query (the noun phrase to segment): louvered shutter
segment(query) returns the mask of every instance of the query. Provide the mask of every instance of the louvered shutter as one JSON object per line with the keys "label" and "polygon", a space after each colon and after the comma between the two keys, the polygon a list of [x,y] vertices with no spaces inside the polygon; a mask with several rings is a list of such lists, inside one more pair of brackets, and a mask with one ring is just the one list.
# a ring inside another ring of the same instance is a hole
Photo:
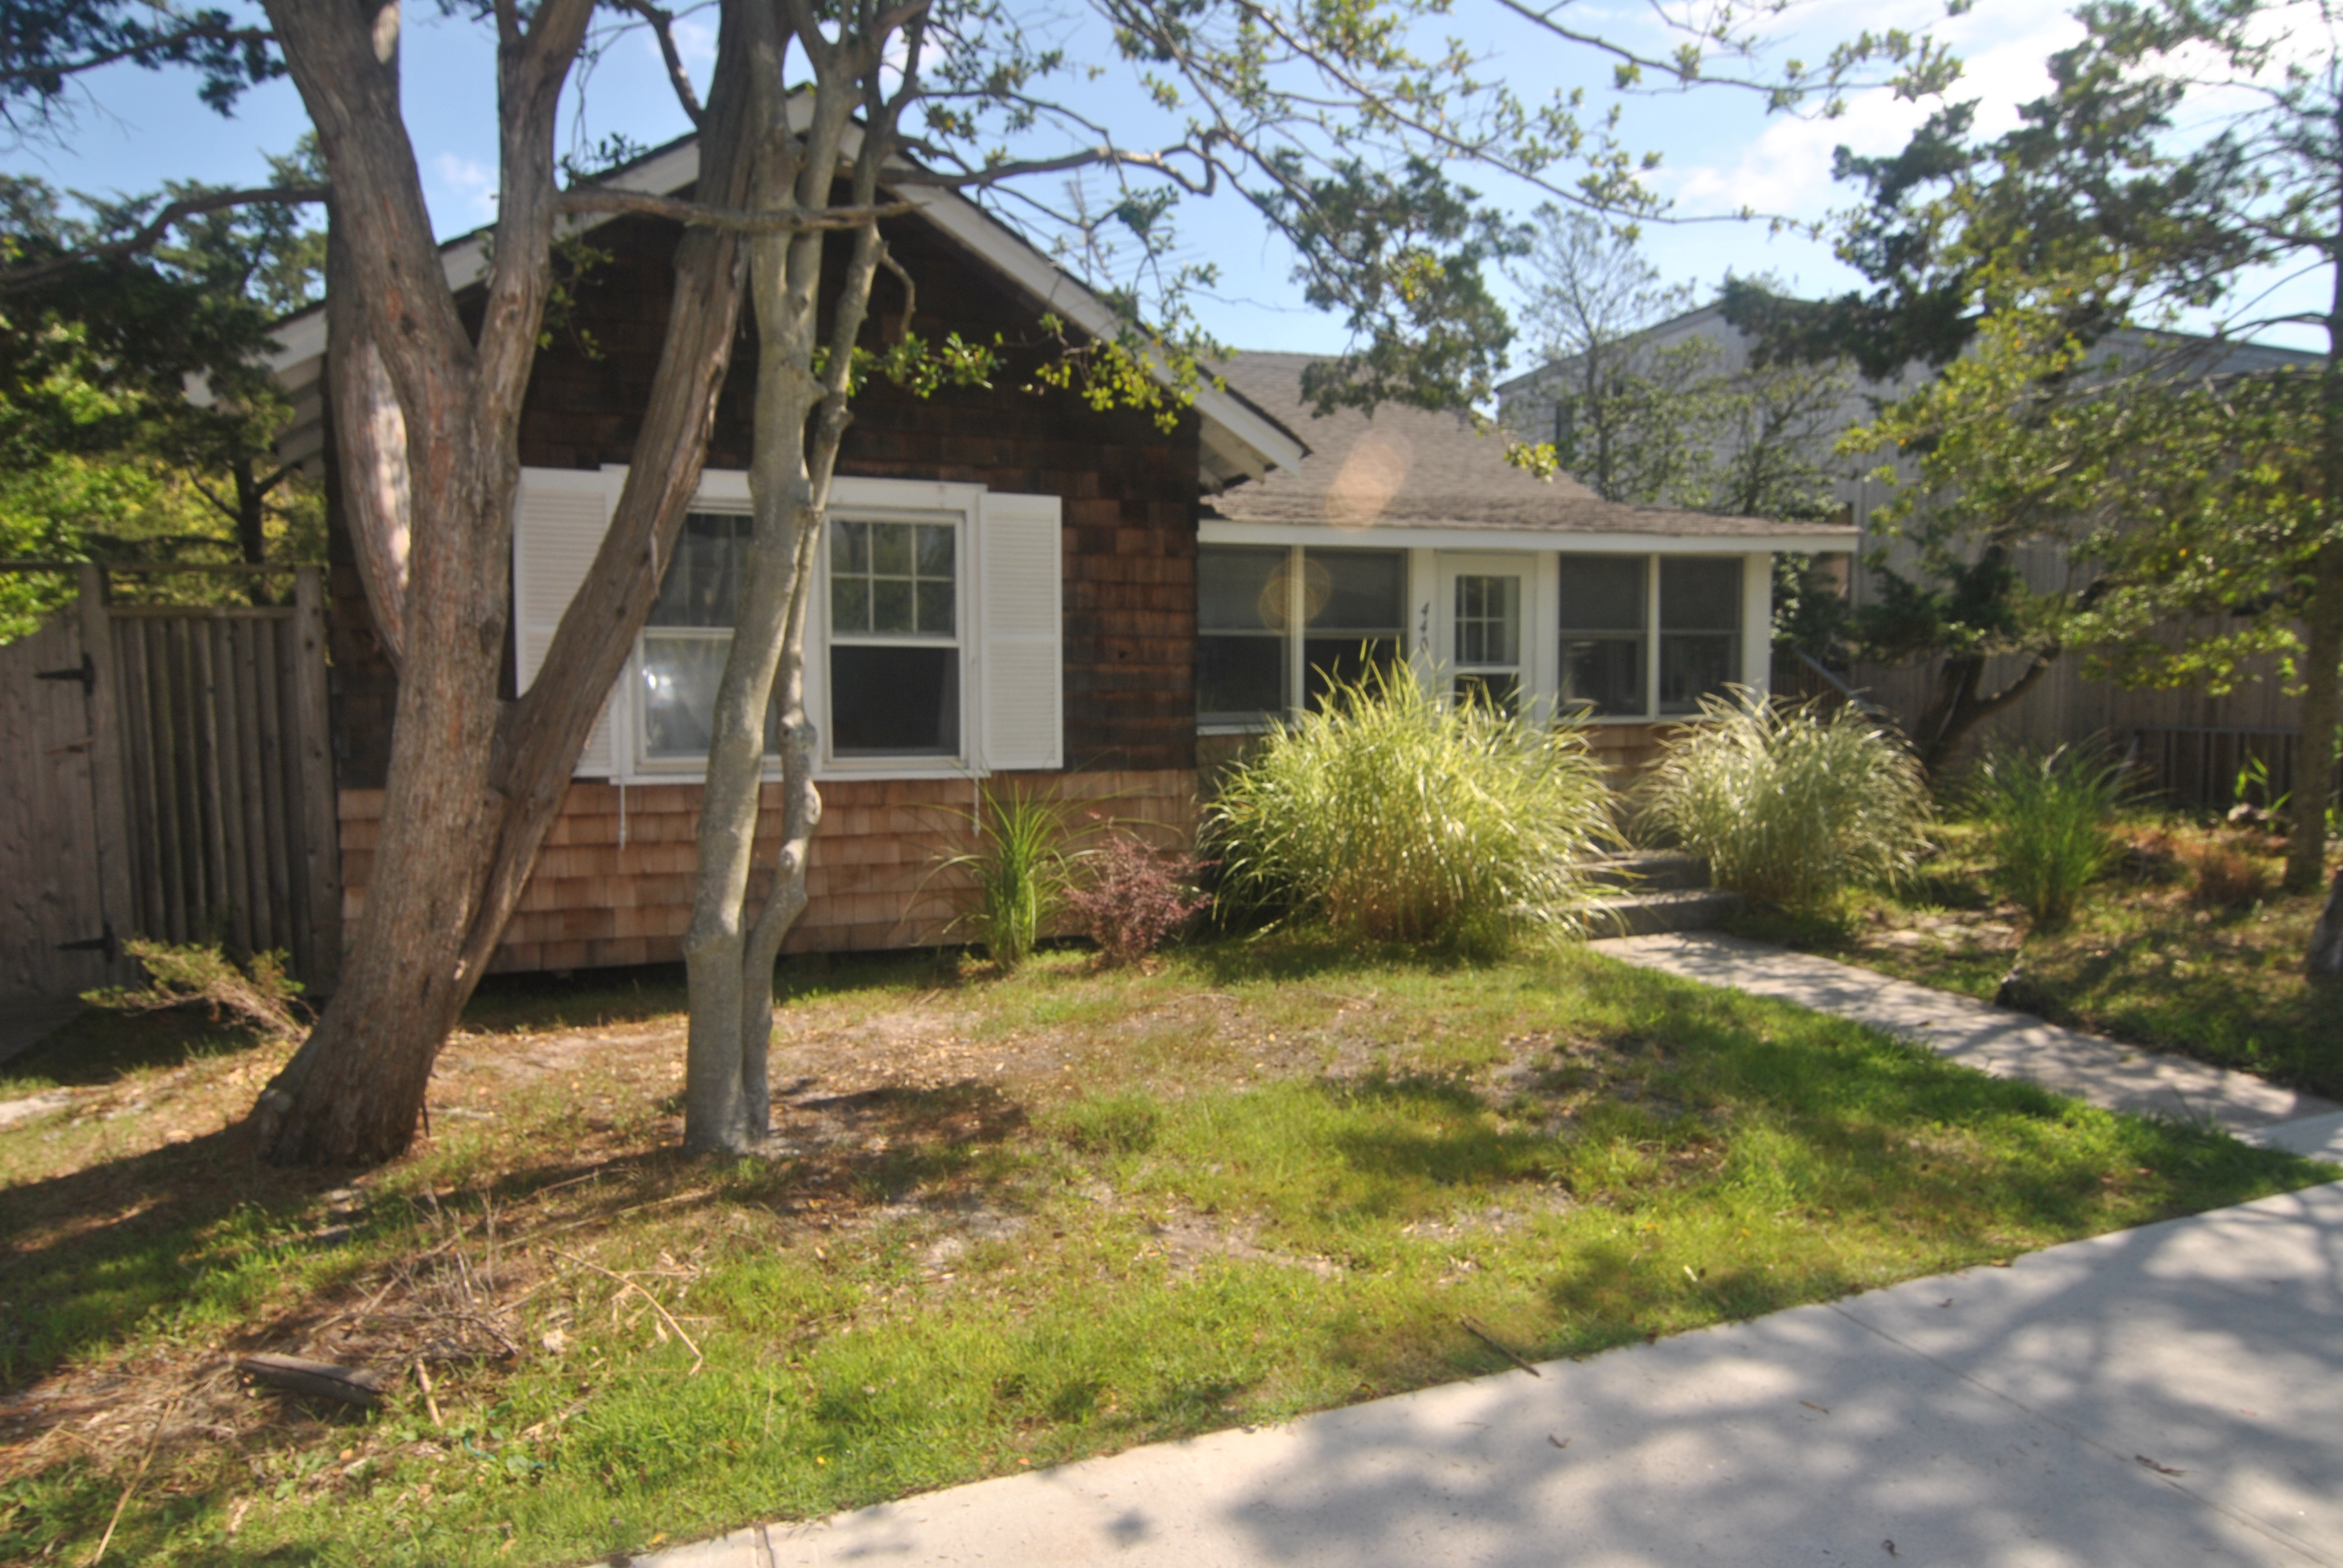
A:
{"label": "louvered shutter", "polygon": [[1062,729],[1061,502],[1056,497],[987,494],[981,500],[978,529],[980,635],[978,691],[983,765],[990,770],[1055,769],[1063,766]]}
{"label": "louvered shutter", "polygon": [[[563,613],[587,576],[608,528],[615,484],[602,472],[523,468],[516,503],[513,575],[518,689],[526,693],[539,670]],[[614,769],[611,706],[608,699],[573,772],[578,777],[610,777]]]}

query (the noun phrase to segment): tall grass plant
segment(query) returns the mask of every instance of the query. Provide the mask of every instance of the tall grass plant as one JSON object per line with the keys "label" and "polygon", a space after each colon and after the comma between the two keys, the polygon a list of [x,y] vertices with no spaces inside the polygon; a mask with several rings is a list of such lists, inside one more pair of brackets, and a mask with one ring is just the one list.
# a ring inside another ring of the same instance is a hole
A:
{"label": "tall grass plant", "polygon": [[2055,931],[2067,925],[2086,888],[2113,868],[2124,851],[2114,821],[2132,794],[2127,770],[2099,746],[2063,747],[2046,754],[2020,749],[1989,750],[1971,769],[1964,792],[1966,804],[1984,827],[1992,884],[2025,909],[2033,930]]}
{"label": "tall grass plant", "polygon": [[1638,791],[1637,823],[1645,834],[1669,839],[1708,859],[1714,881],[1759,901],[1802,912],[1821,910],[1852,884],[1890,882],[1911,871],[1923,853],[1934,810],[1924,771],[1901,737],[1849,704],[1826,712],[1817,703],[1775,703],[1745,688],[1704,700],[1697,717],[1671,739]]}
{"label": "tall grass plant", "polygon": [[1371,669],[1333,688],[1324,709],[1274,729],[1253,757],[1232,771],[1207,813],[1207,836],[1222,869],[1223,898],[1258,900],[1327,924],[1348,939],[1491,954],[1529,930],[1574,931],[1590,892],[1584,864],[1612,843],[1608,794],[1600,766],[1577,729],[1543,729],[1483,704],[1443,704],[1406,669]]}
{"label": "tall grass plant", "polygon": [[955,923],[970,930],[997,965],[1013,969],[1031,954],[1049,921],[1063,904],[1073,862],[1066,849],[1063,808],[1055,799],[1023,788],[983,790],[974,810],[955,813],[966,823],[976,845],[970,851],[944,859],[939,869],[968,871],[972,879],[970,902]]}

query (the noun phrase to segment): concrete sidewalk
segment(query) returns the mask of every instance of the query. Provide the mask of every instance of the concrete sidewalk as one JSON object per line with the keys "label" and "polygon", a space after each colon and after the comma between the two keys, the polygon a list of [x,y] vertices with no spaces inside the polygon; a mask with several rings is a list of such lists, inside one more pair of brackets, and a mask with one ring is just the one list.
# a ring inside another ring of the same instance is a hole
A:
{"label": "concrete sidewalk", "polygon": [[1916,1040],[1947,1058],[1997,1077],[2026,1081],[2106,1109],[2195,1121],[2207,1119],[2247,1141],[2343,1162],[2343,1105],[2243,1073],[2123,1044],[2046,1022],[2037,1018],[1824,958],[1710,930],[1608,940],[1590,944],[1593,950],[1670,975],[1786,1000]]}
{"label": "concrete sidewalk", "polygon": [[1999,1268],[1939,1277],[1594,1357],[1374,1402],[1255,1432],[1232,1432],[908,1499],[811,1523],[759,1527],[647,1559],[659,1568],[764,1568],[819,1564],[1126,1564],[1132,1568],[1634,1565],[1940,1564],[1963,1568],[2343,1563],[2343,1184],[2057,1247]]}

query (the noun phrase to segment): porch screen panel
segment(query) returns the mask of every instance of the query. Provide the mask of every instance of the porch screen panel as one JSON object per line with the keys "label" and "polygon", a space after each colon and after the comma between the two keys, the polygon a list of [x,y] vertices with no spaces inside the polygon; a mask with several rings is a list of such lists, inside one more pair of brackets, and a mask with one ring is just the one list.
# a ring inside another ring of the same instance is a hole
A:
{"label": "porch screen panel", "polygon": [[982,500],[976,531],[980,638],[978,672],[979,719],[983,761],[992,770],[1055,769],[1063,767],[1061,548],[1061,500],[1051,496],[987,494]]}
{"label": "porch screen panel", "polygon": [[1198,550],[1198,621],[1196,680],[1200,722],[1256,725],[1287,707],[1289,552],[1282,548],[1206,546]]}
{"label": "porch screen panel", "polygon": [[1642,715],[1647,709],[1645,650],[1648,632],[1647,558],[1641,556],[1564,555],[1559,562],[1561,701],[1565,711],[1592,716]]}
{"label": "porch screen panel", "polygon": [[[523,468],[516,499],[513,548],[513,586],[518,689],[526,693],[541,668],[563,613],[587,578],[608,528],[614,488],[608,477],[599,472]],[[608,778],[613,771],[614,760],[610,707],[608,698],[573,770],[575,776]]]}
{"label": "porch screen panel", "polygon": [[1314,712],[1322,708],[1332,683],[1356,681],[1371,668],[1389,672],[1404,659],[1407,557],[1398,550],[1312,550],[1303,554],[1303,631],[1302,642],[1304,706]]}
{"label": "porch screen panel", "polygon": [[1703,696],[1717,693],[1741,678],[1742,578],[1744,562],[1739,558],[1663,557],[1660,570],[1660,709],[1664,715],[1695,712]]}

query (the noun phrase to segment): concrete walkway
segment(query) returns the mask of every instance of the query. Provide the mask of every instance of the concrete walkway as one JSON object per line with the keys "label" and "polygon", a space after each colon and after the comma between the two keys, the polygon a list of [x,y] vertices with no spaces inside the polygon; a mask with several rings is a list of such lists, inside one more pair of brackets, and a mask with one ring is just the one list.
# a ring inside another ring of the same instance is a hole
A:
{"label": "concrete walkway", "polygon": [[2213,1122],[2247,1141],[2343,1162],[2343,1105],[2246,1074],[2088,1035],[1999,1007],[1836,961],[1712,930],[1605,940],[1590,946],[1607,956],[1683,978],[1790,1001],[1918,1041],[1951,1060],[1998,1077],[2026,1081],[2109,1110]]}
{"label": "concrete walkway", "polygon": [[1598,1356],[1365,1403],[1264,1429],[1141,1448],[1111,1458],[943,1491],[806,1524],[761,1526],[649,1558],[659,1568],[790,1568],[818,1564],[1111,1564],[1154,1568],[1687,1565],[1942,1564],[1956,1568],[2047,1568],[2052,1565],[2343,1564],[2343,1184],[2054,1248],[2000,1268],[1938,1277]]}

